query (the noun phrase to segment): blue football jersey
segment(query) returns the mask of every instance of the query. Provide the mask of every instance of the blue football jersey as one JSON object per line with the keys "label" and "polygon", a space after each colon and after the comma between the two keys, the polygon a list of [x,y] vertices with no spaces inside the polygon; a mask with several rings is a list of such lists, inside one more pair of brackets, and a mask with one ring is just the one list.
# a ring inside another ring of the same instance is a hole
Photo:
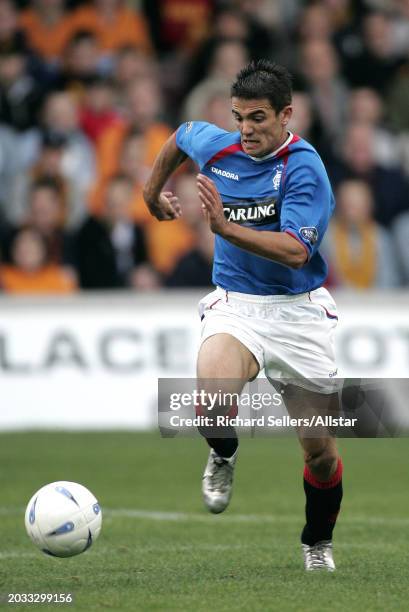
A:
{"label": "blue football jersey", "polygon": [[318,250],[335,205],[330,183],[324,166],[318,154],[310,144],[290,132],[286,142],[276,151],[262,158],[255,158],[243,152],[239,132],[231,133],[205,122],[188,122],[179,127],[176,134],[176,145],[198,164],[201,172],[213,180],[222,199],[225,215],[228,220],[258,231],[288,232],[303,245],[308,255],[308,262],[300,269],[294,269],[251,253],[232,244],[216,234],[213,273],[213,283],[226,290],[258,295],[295,294],[311,291],[321,286],[327,275],[327,266]]}

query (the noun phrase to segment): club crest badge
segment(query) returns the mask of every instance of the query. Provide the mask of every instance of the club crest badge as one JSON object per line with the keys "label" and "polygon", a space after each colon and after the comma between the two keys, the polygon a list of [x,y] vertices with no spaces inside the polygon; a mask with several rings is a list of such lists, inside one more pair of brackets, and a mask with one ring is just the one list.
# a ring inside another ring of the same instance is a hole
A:
{"label": "club crest badge", "polygon": [[300,234],[305,241],[311,243],[309,244],[313,245],[317,242],[318,238],[318,231],[316,227],[302,227],[299,231]]}
{"label": "club crest badge", "polygon": [[279,189],[280,184],[283,171],[283,167],[281,163],[276,169],[275,173],[272,180],[274,189],[277,190]]}

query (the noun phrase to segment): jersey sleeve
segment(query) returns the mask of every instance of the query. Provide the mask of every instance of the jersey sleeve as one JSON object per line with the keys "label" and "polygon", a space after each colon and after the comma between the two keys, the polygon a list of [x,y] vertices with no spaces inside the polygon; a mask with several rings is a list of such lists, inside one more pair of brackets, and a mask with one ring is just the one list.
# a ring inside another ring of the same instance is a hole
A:
{"label": "jersey sleeve", "polygon": [[329,180],[321,160],[317,157],[304,160],[292,168],[290,159],[284,183],[284,190],[281,209],[281,231],[286,232],[298,240],[305,247],[309,260],[317,251],[327,228],[335,204]]}
{"label": "jersey sleeve", "polygon": [[206,122],[196,121],[190,121],[180,125],[176,132],[176,143],[179,149],[186,153],[189,157],[199,165],[200,169],[207,163],[220,148],[220,140],[225,137],[226,132],[216,126]]}

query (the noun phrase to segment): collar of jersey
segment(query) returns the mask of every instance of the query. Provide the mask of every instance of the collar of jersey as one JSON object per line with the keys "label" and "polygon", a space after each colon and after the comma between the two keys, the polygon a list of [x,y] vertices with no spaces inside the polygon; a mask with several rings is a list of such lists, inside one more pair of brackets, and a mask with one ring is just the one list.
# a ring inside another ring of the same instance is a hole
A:
{"label": "collar of jersey", "polygon": [[289,135],[286,141],[278,148],[274,151],[264,156],[260,157],[254,157],[250,155],[247,154],[252,160],[257,162],[261,162],[274,157],[279,153],[286,147],[288,146],[293,138],[293,133],[289,131],[288,132]]}

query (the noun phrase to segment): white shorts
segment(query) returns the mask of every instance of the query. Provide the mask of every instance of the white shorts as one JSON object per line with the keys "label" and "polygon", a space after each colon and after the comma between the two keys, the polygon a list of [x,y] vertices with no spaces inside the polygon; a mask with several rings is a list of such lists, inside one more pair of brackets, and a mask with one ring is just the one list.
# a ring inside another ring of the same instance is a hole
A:
{"label": "white shorts", "polygon": [[268,378],[273,380],[282,379],[303,388],[323,393],[333,393],[338,390],[334,345],[334,333],[338,320],[336,304],[328,291],[323,288],[299,295],[278,295],[270,296],[254,295],[231,292],[218,288],[199,301],[199,314],[202,320],[201,342],[218,333],[226,333],[233,336],[249,349]]}

